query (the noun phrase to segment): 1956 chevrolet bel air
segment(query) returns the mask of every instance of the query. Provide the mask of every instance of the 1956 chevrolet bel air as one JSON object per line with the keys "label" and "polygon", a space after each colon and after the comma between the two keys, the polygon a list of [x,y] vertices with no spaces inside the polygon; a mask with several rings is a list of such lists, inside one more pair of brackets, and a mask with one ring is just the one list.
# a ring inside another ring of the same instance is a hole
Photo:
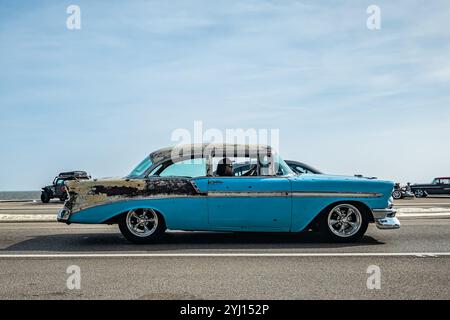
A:
{"label": "1956 chevrolet bel air", "polygon": [[[396,229],[400,227],[393,205],[391,196],[394,186],[393,182],[354,177],[319,175],[295,175],[282,159],[269,146],[225,144],[194,144],[162,149],[151,153],[126,178],[118,179],[66,181],[68,197],[63,209],[58,213],[58,221],[68,223],[110,224],[117,223],[125,238],[135,243],[148,243],[156,240],[168,229],[177,230],[259,232],[297,232],[317,228],[332,241],[345,242],[356,241],[363,236],[371,222],[381,229]],[[243,162],[249,164],[247,171],[235,171],[232,167],[242,167]]]}

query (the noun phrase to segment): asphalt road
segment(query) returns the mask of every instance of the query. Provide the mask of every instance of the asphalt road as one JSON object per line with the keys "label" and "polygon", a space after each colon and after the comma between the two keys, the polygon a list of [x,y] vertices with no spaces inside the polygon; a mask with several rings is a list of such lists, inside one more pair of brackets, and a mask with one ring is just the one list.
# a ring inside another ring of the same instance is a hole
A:
{"label": "asphalt road", "polygon": [[[116,226],[99,226],[67,225],[55,223],[0,223],[0,299],[98,299],[121,298],[146,299],[394,299],[450,299],[450,219],[427,218],[423,219],[408,218],[402,220],[402,229],[392,231],[382,231],[370,226],[366,236],[357,244],[335,244],[326,242],[315,233],[305,233],[297,235],[212,233],[200,232],[169,232],[159,244],[138,246],[128,243],[119,233]],[[81,273],[80,290],[69,290],[65,283],[70,275],[65,272],[70,265],[79,265]],[[367,268],[372,265],[378,266],[380,270],[380,289],[368,290],[367,285]]]}

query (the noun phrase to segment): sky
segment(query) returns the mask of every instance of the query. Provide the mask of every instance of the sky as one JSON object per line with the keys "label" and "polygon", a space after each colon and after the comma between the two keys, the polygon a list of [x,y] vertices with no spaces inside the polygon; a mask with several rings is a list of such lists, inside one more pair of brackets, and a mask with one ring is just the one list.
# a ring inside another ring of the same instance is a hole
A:
{"label": "sky", "polygon": [[[450,176],[450,4],[448,0],[424,1],[291,1],[245,0],[209,1],[15,1],[1,0],[0,8],[0,190],[37,190],[50,183],[57,173],[67,170],[85,170],[95,177],[124,176],[151,151],[175,144],[171,135],[178,129],[194,130],[194,121],[201,121],[204,129],[254,129],[279,130],[279,151],[284,158],[305,162],[327,173],[352,175],[361,174],[402,182],[429,182],[434,176]],[[66,25],[67,7],[74,4],[81,9],[81,30],[69,30]],[[373,31],[367,28],[367,7],[374,4],[380,8],[381,28]]]}

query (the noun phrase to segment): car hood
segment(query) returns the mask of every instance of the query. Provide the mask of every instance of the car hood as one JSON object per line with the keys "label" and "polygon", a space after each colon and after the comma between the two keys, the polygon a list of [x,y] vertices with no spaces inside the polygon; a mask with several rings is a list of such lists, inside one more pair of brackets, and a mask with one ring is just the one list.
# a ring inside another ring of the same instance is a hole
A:
{"label": "car hood", "polygon": [[301,175],[290,178],[293,190],[298,191],[312,191],[347,192],[361,192],[378,193],[387,198],[391,196],[395,183],[391,181],[348,176],[328,175],[316,175],[313,174],[309,175]]}

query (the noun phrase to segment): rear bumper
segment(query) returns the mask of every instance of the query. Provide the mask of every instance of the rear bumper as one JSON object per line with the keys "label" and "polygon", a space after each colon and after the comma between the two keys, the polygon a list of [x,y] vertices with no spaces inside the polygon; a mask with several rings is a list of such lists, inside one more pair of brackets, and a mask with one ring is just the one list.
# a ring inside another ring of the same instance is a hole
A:
{"label": "rear bumper", "polygon": [[395,217],[397,211],[394,209],[391,208],[387,209],[373,209],[372,211],[377,228],[380,229],[386,230],[387,229],[398,229],[400,228],[400,224],[399,220]]}
{"label": "rear bumper", "polygon": [[68,224],[70,223],[69,221],[71,213],[71,211],[65,208],[61,209],[60,209],[57,215],[57,221],[59,222],[63,222]]}

